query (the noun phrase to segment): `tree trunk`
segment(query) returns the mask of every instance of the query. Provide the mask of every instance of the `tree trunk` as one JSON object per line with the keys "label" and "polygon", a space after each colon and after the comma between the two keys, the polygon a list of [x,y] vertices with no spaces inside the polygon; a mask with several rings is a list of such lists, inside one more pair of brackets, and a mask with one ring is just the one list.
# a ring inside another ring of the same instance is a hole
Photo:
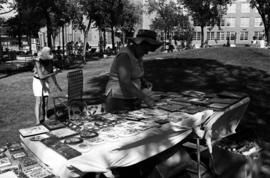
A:
{"label": "tree trunk", "polygon": [[103,42],[102,46],[103,48],[103,52],[105,52],[106,48],[106,42],[107,44],[106,37],[106,30],[104,28],[103,33]]}
{"label": "tree trunk", "polygon": [[125,44],[126,36],[126,34],[123,30],[122,32],[122,44]]}
{"label": "tree trunk", "polygon": [[103,38],[102,34],[102,30],[100,28],[99,31],[99,40],[98,45],[100,54],[101,53],[103,53],[103,45],[102,42],[103,44],[103,39],[101,38]]}
{"label": "tree trunk", "polygon": [[18,39],[19,51],[22,47],[22,37],[20,33],[18,35]]}
{"label": "tree trunk", "polygon": [[204,26],[201,26],[201,47],[204,47]]}
{"label": "tree trunk", "polygon": [[51,20],[49,15],[47,11],[45,9],[45,13],[44,11],[46,20],[47,32],[47,44],[48,42],[47,46],[51,48],[52,48],[52,38],[51,40],[52,33],[52,29]]}
{"label": "tree trunk", "polygon": [[2,43],[1,30],[0,33],[0,63],[1,63],[3,56],[3,48]]}
{"label": "tree trunk", "polygon": [[28,35],[27,36],[28,41],[29,49],[30,54],[32,54],[32,48],[31,41],[31,37],[32,36]]}
{"label": "tree trunk", "polygon": [[112,45],[112,49],[115,54],[116,52],[115,47],[114,34],[114,30],[112,25],[111,27],[111,35]]}
{"label": "tree trunk", "polygon": [[83,60],[86,65],[86,56],[85,58],[86,50],[86,46],[88,35],[91,25],[91,19],[90,19],[87,26],[86,30],[84,32],[84,36],[83,51],[83,55],[82,53],[83,57]]}
{"label": "tree trunk", "polygon": [[[65,55],[65,42],[64,29],[64,25],[63,23],[62,30],[62,55],[63,59]],[[60,44],[59,43],[59,45],[60,45]]]}
{"label": "tree trunk", "polygon": [[166,50],[166,29],[164,29],[164,41],[163,46],[164,44],[164,50]]}
{"label": "tree trunk", "polygon": [[270,23],[267,28],[266,26],[265,28],[265,32],[267,44],[270,45]]}

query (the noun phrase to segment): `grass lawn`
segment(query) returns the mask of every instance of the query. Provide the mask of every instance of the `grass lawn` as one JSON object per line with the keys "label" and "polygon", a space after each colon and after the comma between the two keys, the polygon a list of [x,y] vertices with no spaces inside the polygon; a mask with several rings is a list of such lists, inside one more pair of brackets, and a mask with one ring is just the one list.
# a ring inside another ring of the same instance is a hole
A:
{"label": "grass lawn", "polygon": [[[251,48],[209,48],[207,49],[197,49],[184,51],[180,53],[165,54],[152,54],[146,57],[145,68],[147,78],[153,82],[154,90],[169,91],[174,91],[179,92],[188,89],[193,89],[207,91],[219,91],[224,90],[245,92],[249,94],[251,98],[251,102],[248,108],[248,110],[239,126],[239,129],[252,129],[258,136],[268,136],[264,133],[268,130],[270,114],[270,50]],[[0,145],[10,142],[19,140],[18,129],[34,125],[35,120],[34,115],[34,104],[35,100],[32,91],[32,72],[24,72],[0,78],[0,141]],[[90,61],[82,67],[84,74],[84,97],[87,98],[101,94],[106,83],[106,77],[103,76],[108,72],[112,58],[108,58],[95,61]],[[67,87],[66,73],[72,70],[65,70],[56,77],[64,90],[63,93],[66,93]],[[56,88],[52,87],[52,95],[58,95]],[[52,108],[52,101],[50,101],[50,108]]]}

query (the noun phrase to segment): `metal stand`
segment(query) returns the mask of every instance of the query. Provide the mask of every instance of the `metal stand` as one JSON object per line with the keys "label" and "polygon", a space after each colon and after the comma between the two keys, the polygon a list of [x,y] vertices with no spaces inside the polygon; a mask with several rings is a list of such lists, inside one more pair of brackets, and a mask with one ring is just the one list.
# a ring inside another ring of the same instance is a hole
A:
{"label": "metal stand", "polygon": [[198,178],[201,178],[201,174],[200,161],[200,138],[197,137],[196,139],[197,145],[197,164]]}

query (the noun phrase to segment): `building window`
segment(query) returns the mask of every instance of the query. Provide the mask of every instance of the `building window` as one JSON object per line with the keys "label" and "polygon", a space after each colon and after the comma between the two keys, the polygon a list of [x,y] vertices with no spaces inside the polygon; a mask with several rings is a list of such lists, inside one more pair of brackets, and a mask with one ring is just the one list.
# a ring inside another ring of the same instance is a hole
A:
{"label": "building window", "polygon": [[233,40],[235,40],[235,32],[231,31],[228,31],[227,34],[226,39]]}
{"label": "building window", "polygon": [[223,32],[217,32],[217,34],[216,39],[219,40],[225,40],[225,33]]}
{"label": "building window", "polygon": [[245,3],[241,4],[241,13],[250,13],[250,4],[248,3]]}
{"label": "building window", "polygon": [[253,38],[254,37],[256,39],[260,39],[264,34],[264,32],[259,31],[255,31],[254,34]]}
{"label": "building window", "polygon": [[215,39],[214,32],[207,32],[207,40],[214,40]]}
{"label": "building window", "polygon": [[235,27],[235,18],[225,18],[225,26],[230,27]]}
{"label": "building window", "polygon": [[240,40],[248,40],[248,32],[246,31],[241,31],[240,34]]}
{"label": "building window", "polygon": [[193,40],[201,40],[201,32],[194,32],[193,35]]}
{"label": "building window", "polygon": [[249,18],[241,18],[240,21],[240,27],[249,27]]}
{"label": "building window", "polygon": [[236,13],[236,4],[230,4],[232,5],[228,5],[228,8],[227,13]]}
{"label": "building window", "polygon": [[260,18],[255,18],[254,28],[255,27],[262,27],[263,25],[262,19]]}

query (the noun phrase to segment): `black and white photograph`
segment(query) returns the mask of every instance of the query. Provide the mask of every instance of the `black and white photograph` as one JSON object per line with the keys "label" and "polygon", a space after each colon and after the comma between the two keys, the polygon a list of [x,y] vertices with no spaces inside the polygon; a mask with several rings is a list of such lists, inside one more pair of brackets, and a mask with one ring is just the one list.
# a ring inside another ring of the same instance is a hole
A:
{"label": "black and white photograph", "polygon": [[0,178],[270,178],[270,119],[270,67],[270,0],[0,0]]}

